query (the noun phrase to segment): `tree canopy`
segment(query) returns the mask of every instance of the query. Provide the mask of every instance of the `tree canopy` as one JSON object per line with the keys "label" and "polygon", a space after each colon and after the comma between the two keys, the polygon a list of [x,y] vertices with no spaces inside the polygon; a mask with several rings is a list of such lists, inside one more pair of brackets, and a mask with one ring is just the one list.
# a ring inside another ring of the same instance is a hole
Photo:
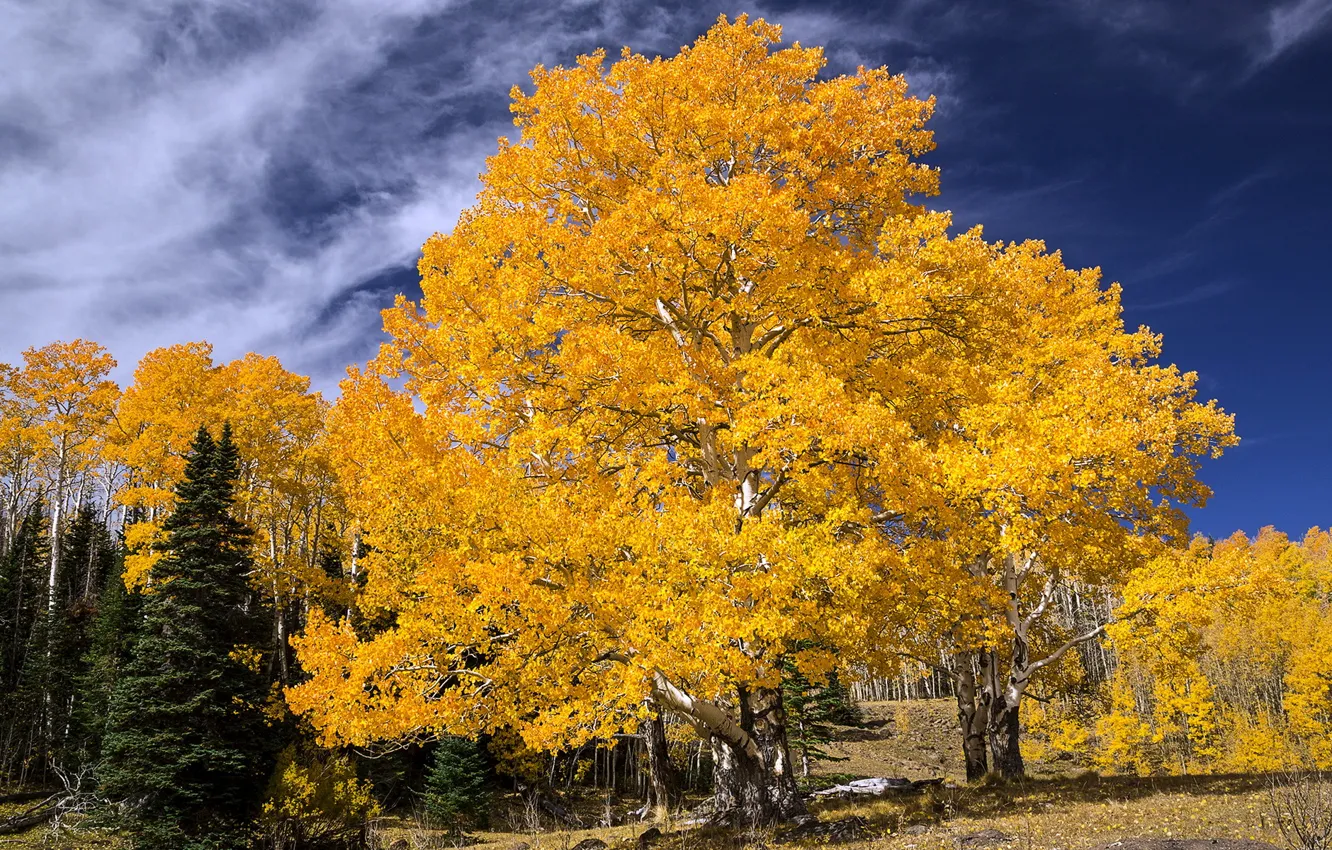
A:
{"label": "tree canopy", "polygon": [[778,50],[779,28],[746,18],[725,20],[674,58],[584,56],[574,68],[535,69],[532,93],[512,92],[518,141],[500,140],[475,205],[422,250],[422,299],[385,312],[390,341],[364,370],[353,370],[331,418],[330,446],[367,548],[361,607],[392,625],[368,630],[314,616],[297,646],[310,678],[289,695],[333,739],[356,742],[442,730],[472,733],[514,725],[534,748],[581,742],[638,723],[652,699],[772,775],[790,774],[783,732],[764,727],[783,658],[814,677],[852,660],[870,670],[895,663],[907,637],[948,617],[991,640],[1007,626],[982,620],[1010,588],[989,585],[976,559],[1067,572],[1105,572],[1141,542],[1180,534],[1178,506],[1202,501],[1196,463],[1233,441],[1231,418],[1194,398],[1194,376],[1155,364],[1160,338],[1122,328],[1117,287],[1101,288],[1097,270],[1070,271],[1040,243],[988,244],[978,228],[952,236],[949,216],[923,206],[939,175],[917,159],[933,146],[925,123],[933,107],[882,68],[824,80],[822,51],[797,45]]}

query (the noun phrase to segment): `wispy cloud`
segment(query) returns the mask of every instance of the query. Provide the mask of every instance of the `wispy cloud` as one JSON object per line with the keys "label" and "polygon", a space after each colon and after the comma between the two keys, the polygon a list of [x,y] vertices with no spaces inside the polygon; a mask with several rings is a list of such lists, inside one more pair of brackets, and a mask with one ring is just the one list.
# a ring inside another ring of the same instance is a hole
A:
{"label": "wispy cloud", "polygon": [[1131,303],[1124,305],[1129,309],[1148,311],[1187,306],[1210,300],[1219,297],[1238,288],[1233,281],[1216,281],[1195,286],[1177,295],[1166,297],[1155,301],[1144,303]]}
{"label": "wispy cloud", "polygon": [[[83,334],[103,341],[122,359],[122,377],[145,350],[161,344],[207,337],[225,358],[253,349],[273,352],[329,389],[345,364],[374,349],[379,309],[409,276],[421,244],[432,232],[448,229],[476,193],[478,175],[497,135],[512,132],[505,93],[537,62],[569,64],[579,52],[625,45],[649,54],[674,52],[708,27],[719,9],[699,2],[482,0],[215,0],[197,4],[0,0],[0,209],[0,360],[13,360],[23,347]],[[995,104],[967,102],[967,65],[935,49],[940,39],[966,38],[1003,22],[974,1],[949,6],[906,0],[882,12],[822,4],[755,3],[743,9],[783,24],[787,39],[826,46],[831,74],[883,64],[906,74],[916,94],[938,96],[941,122],[972,120]],[[943,203],[957,211],[960,226],[983,220],[1011,231],[996,235],[1057,237],[1079,220],[1074,187],[1095,181],[1083,174],[976,175],[961,164],[947,175]],[[1325,26],[1332,0],[1300,0],[1263,12],[1272,51],[1286,51]],[[1081,1],[1079,15],[1101,14],[1106,30],[1119,35],[1172,32],[1180,21],[1154,4]],[[1218,193],[1207,215],[1219,216],[1266,174],[1257,173]],[[1225,1],[1225,21],[1239,20],[1239,5]]]}
{"label": "wispy cloud", "polygon": [[1205,202],[1202,215],[1177,237],[1178,242],[1185,244],[1195,243],[1202,237],[1223,223],[1236,219],[1244,214],[1246,205],[1240,202],[1257,187],[1279,175],[1281,169],[1273,164],[1267,164],[1226,184],[1212,193]]}
{"label": "wispy cloud", "polygon": [[[667,54],[690,42],[714,20],[718,10],[700,2],[482,0],[215,0],[200,4],[0,0],[0,186],[0,360],[14,360],[23,347],[83,335],[106,343],[122,361],[122,379],[143,352],[158,345],[207,337],[223,358],[254,350],[270,351],[331,389],[345,363],[371,354],[388,287],[407,283],[421,245],[432,232],[449,229],[476,192],[478,175],[497,135],[511,132],[506,93],[537,63],[565,63],[598,46]],[[895,17],[851,20],[821,5],[770,13],[792,39],[827,45],[833,72],[882,63],[896,47],[916,57],[911,2]],[[914,85],[943,94],[953,82],[946,67],[920,59],[910,70]]]}
{"label": "wispy cloud", "polygon": [[[1201,212],[1193,223],[1171,237],[1173,249],[1134,268],[1124,276],[1124,281],[1136,291],[1148,282],[1175,276],[1187,269],[1205,261],[1212,250],[1209,243],[1218,228],[1243,216],[1256,214],[1245,203],[1256,188],[1278,176],[1282,171],[1276,164],[1266,164],[1221,186],[1206,197],[1201,206]],[[1155,300],[1128,306],[1145,310],[1162,309],[1193,304],[1221,296],[1239,287],[1232,281],[1214,281],[1194,287],[1178,295],[1159,297]]]}
{"label": "wispy cloud", "polygon": [[1148,0],[1073,0],[1055,3],[1047,4],[1092,30],[1105,46],[1105,61],[1124,66],[1135,66],[1161,90],[1183,101],[1207,100],[1247,82],[1281,56],[1326,31],[1332,19],[1332,0],[1211,0],[1201,9],[1197,4],[1152,2]]}
{"label": "wispy cloud", "polygon": [[1288,51],[1323,31],[1332,21],[1332,0],[1297,0],[1291,3],[1273,8],[1268,11],[1265,31],[1266,43],[1259,46],[1253,58],[1253,67],[1256,69],[1269,64]]}
{"label": "wispy cloud", "polygon": [[1256,187],[1280,175],[1281,169],[1276,163],[1269,163],[1241,176],[1213,193],[1208,200],[1209,205],[1214,208],[1223,207],[1231,204]]}
{"label": "wispy cloud", "polygon": [[1018,240],[1053,236],[1057,229],[1048,225],[1061,218],[1066,226],[1071,224],[1070,210],[1076,200],[1069,191],[1084,183],[1084,177],[1057,178],[1024,182],[1017,186],[1007,183],[995,185],[982,181],[977,174],[966,188],[954,191],[945,185],[940,204],[952,213],[955,229],[965,229],[977,225],[997,225],[1001,232],[990,233],[987,227],[987,237]]}
{"label": "wispy cloud", "polygon": [[1148,281],[1176,273],[1193,264],[1199,258],[1199,251],[1185,248],[1155,258],[1133,269],[1126,277],[1136,285]]}
{"label": "wispy cloud", "polygon": [[[85,3],[75,11],[60,4],[17,4],[0,55],[0,111],[25,132],[26,145],[5,145],[0,158],[0,259],[7,330],[1,358],[11,359],[22,346],[81,334],[107,343],[127,366],[154,345],[206,337],[215,340],[222,356],[235,356],[264,339],[283,340],[341,289],[410,254],[433,228],[448,220],[468,199],[468,185],[443,157],[431,164],[409,147],[385,148],[381,160],[356,157],[358,168],[339,161],[338,152],[354,151],[362,134],[353,126],[343,145],[330,145],[326,132],[339,124],[339,100],[382,69],[386,47],[428,16],[449,13],[449,3],[430,0],[344,0],[283,17],[295,7],[228,1],[137,13],[123,4]],[[307,227],[276,205],[282,173],[295,169],[310,176],[299,192],[319,198],[363,192],[350,207],[320,209],[317,225]],[[279,344],[276,351],[300,369],[323,369],[310,349]],[[395,192],[385,192],[389,171],[415,165]]]}

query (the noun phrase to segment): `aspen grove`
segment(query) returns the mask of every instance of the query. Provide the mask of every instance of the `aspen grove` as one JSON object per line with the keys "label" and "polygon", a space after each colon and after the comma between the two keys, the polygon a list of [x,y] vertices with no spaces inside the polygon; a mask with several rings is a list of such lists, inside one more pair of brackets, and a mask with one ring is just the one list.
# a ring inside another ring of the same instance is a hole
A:
{"label": "aspen grove", "polygon": [[[1332,769],[1332,534],[1314,528],[1298,542],[1272,529],[1219,541],[1190,536],[1187,513],[1209,499],[1201,466],[1238,443],[1231,414],[1198,394],[1198,377],[1164,360],[1161,336],[1123,321],[1119,287],[1038,242],[994,242],[931,205],[942,175],[930,163],[933,103],[882,67],[831,76],[820,48],[782,43],[782,29],[761,19],[727,18],[669,57],[582,55],[572,67],[539,67],[510,96],[515,130],[486,161],[475,202],[424,242],[418,265],[423,296],[383,310],[384,343],[328,400],[274,357],[253,353],[219,363],[207,341],[165,345],[144,355],[122,388],[111,351],[85,338],[39,345],[0,369],[0,781],[117,813],[137,848],[249,846],[363,848],[382,808],[415,806],[446,823],[451,841],[501,820],[500,785],[536,810],[580,782],[636,771],[641,818],[709,800],[708,822],[762,828],[807,816],[812,768],[854,720],[853,694],[928,676],[966,780],[1017,779],[1054,753],[1096,770],[1154,774]],[[0,835],[28,823],[0,816]]]}

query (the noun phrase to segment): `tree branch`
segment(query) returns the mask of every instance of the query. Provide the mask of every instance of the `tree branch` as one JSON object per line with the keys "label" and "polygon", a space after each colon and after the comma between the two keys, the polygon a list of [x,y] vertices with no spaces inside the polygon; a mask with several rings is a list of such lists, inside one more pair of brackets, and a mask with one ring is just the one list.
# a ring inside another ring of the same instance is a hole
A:
{"label": "tree branch", "polygon": [[1051,664],[1055,663],[1068,651],[1074,647],[1090,641],[1105,633],[1108,624],[1103,624],[1091,631],[1068,640],[1051,654],[1045,658],[1028,665],[1024,679],[1029,679],[1030,675]]}

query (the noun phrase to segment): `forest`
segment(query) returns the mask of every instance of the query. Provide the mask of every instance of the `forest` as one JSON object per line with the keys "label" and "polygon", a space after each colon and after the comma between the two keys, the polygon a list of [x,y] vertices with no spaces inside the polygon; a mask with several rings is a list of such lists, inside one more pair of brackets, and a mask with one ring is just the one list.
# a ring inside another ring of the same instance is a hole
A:
{"label": "forest", "polygon": [[[421,298],[383,310],[384,343],[371,361],[351,366],[334,400],[260,352],[222,363],[204,340],[149,351],[120,387],[115,353],[86,338],[35,345],[0,374],[0,832],[43,847],[416,849],[545,836],[576,829],[641,827],[586,838],[583,850],[669,839],[689,848],[688,828],[841,841],[817,825],[850,823],[855,838],[937,834],[974,793],[1009,802],[1047,782],[1216,781],[1261,776],[1252,836],[1298,841],[1317,818],[1332,841],[1332,796],[1313,778],[1332,768],[1332,532],[1295,529],[1213,539],[1190,534],[1187,512],[1206,505],[1205,469],[1238,441],[1232,416],[1199,394],[1197,375],[1162,360],[1162,337],[1123,322],[1119,288],[1037,242],[994,243],[927,204],[939,188],[928,121],[935,105],[882,68],[828,78],[819,48],[780,45],[775,25],[727,18],[673,58],[582,56],[574,67],[535,68],[530,89],[511,93],[516,139],[499,139],[474,204],[421,249]],[[928,746],[932,769],[842,761],[889,718],[904,737],[926,705],[948,725]],[[906,801],[837,820],[829,801],[871,778]]]}

